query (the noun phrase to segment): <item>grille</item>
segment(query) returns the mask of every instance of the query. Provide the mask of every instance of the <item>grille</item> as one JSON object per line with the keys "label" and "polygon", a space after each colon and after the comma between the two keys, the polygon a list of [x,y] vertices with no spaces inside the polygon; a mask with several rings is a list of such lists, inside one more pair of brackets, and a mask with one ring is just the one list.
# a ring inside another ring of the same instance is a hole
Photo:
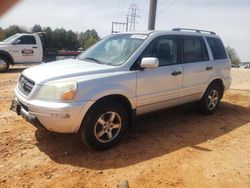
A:
{"label": "grille", "polygon": [[21,76],[19,80],[18,85],[19,90],[27,96],[32,90],[35,84],[35,82],[22,75]]}

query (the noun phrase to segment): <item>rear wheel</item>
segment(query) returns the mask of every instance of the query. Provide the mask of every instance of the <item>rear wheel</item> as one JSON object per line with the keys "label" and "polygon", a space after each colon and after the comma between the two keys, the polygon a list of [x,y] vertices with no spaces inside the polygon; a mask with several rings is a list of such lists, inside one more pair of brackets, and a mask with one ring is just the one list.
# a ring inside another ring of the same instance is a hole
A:
{"label": "rear wheel", "polygon": [[216,111],[220,103],[221,98],[222,94],[223,91],[221,87],[216,84],[211,84],[207,89],[203,97],[199,103],[199,106],[202,113],[207,115],[212,114]]}
{"label": "rear wheel", "polygon": [[8,59],[4,58],[5,57],[0,57],[0,72],[4,72],[8,70],[9,68],[9,63]]}
{"label": "rear wheel", "polygon": [[126,111],[121,104],[112,100],[108,100],[95,105],[87,115],[81,129],[81,136],[84,142],[91,147],[97,150],[103,150],[108,149],[120,142],[124,135],[127,129],[128,125],[128,119]]}

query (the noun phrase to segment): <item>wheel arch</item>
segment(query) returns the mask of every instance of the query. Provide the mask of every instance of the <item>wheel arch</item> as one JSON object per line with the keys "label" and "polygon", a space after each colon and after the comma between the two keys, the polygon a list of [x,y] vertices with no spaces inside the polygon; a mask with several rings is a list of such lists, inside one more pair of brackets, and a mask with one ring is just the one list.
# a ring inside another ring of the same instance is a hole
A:
{"label": "wheel arch", "polygon": [[223,96],[225,87],[222,79],[221,78],[217,78],[212,81],[210,83],[207,88],[211,85],[215,84],[215,85],[219,86],[222,90],[222,92],[220,98],[224,97]]}
{"label": "wheel arch", "polygon": [[126,96],[119,94],[113,94],[105,96],[104,96],[100,98],[91,105],[85,114],[83,119],[82,122],[81,126],[79,130],[84,126],[84,122],[86,122],[88,117],[89,117],[89,113],[92,113],[93,108],[100,103],[102,103],[104,101],[110,100],[115,101],[121,104],[127,112],[128,114],[128,124],[131,125],[134,123],[135,117],[136,112],[135,111],[132,107],[132,105],[128,98]]}
{"label": "wheel arch", "polygon": [[10,64],[13,65],[14,63],[14,61],[11,55],[7,52],[3,50],[0,50],[0,57],[3,57],[9,60]]}

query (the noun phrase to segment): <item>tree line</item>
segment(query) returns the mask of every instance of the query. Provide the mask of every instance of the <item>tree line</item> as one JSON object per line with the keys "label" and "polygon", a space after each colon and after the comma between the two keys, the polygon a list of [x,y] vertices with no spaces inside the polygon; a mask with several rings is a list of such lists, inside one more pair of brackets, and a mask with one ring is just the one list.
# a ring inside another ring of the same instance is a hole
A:
{"label": "tree line", "polygon": [[[87,49],[90,46],[97,42],[100,38],[98,34],[94,29],[83,32],[78,33],[71,30],[67,30],[63,28],[57,28],[53,30],[52,28],[48,27],[42,27],[39,25],[34,25],[31,30],[30,32],[35,33],[36,32],[44,32],[46,33],[47,47],[51,50],[63,50],[61,49],[70,50],[77,50],[80,48],[83,50]],[[4,29],[0,27],[0,41],[1,41],[17,33],[25,33],[29,32],[25,29],[17,25],[12,25],[5,29]]]}

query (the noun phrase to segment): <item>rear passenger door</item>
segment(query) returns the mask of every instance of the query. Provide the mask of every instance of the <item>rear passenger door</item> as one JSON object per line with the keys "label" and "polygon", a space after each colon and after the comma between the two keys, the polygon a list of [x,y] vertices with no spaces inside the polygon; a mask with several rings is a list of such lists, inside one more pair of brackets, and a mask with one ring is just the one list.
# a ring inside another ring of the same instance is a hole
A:
{"label": "rear passenger door", "polygon": [[181,53],[180,62],[183,66],[183,96],[189,99],[190,100],[199,100],[202,94],[206,88],[208,84],[209,77],[213,74],[213,67],[212,63],[209,59],[207,48],[203,37],[199,36],[181,36],[179,39],[179,43],[181,47],[180,49]]}

